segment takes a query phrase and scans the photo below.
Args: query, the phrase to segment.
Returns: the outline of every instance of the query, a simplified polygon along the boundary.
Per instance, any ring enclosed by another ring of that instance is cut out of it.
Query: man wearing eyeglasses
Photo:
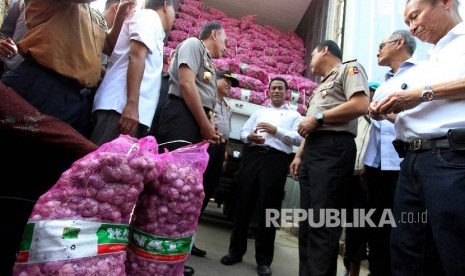
[[[363,161],[365,168],[368,196],[368,208],[376,210],[370,218],[378,226],[384,210],[392,210],[395,191],[402,159],[398,157],[397,153],[394,148],[392,142],[396,138],[394,125],[395,113],[380,117],[372,115],[370,136]],[[385,98],[391,91],[405,90],[412,85],[415,62],[412,56],[416,48],[415,38],[406,30],[396,30],[380,43],[377,57],[379,66],[387,66],[391,69],[385,74],[385,82],[380,85],[373,96],[374,105]],[[372,227],[367,230],[369,254],[368,256],[370,273],[374,275],[391,275],[390,268],[390,256],[389,249],[391,228],[391,224],[386,224],[381,227]]]
[[[416,85],[404,92],[397,90],[390,93],[373,111],[381,114],[398,113],[395,123],[398,153],[403,155],[394,203],[394,219],[397,224],[392,230],[391,241],[391,266],[393,275],[405,276],[428,275],[464,275],[465,265],[463,258],[465,251],[465,119],[463,115],[465,107],[465,24],[459,12],[459,0],[408,0],[404,12],[404,21],[409,27],[410,33],[419,39],[434,45],[428,53],[428,58],[415,76]]]

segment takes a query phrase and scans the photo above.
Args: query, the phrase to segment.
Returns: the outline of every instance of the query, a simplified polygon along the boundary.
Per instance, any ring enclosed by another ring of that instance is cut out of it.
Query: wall
[[[384,82],[385,73],[390,69],[387,67],[380,67],[377,63],[377,56],[379,43],[394,31],[400,29],[408,29],[407,25],[404,23],[403,16],[405,0],[346,0],[343,49],[343,54],[344,60],[347,60],[356,58],[364,67],[368,75],[370,81]],[[417,49],[413,57],[419,60],[425,59],[427,51],[430,45],[417,40]]]

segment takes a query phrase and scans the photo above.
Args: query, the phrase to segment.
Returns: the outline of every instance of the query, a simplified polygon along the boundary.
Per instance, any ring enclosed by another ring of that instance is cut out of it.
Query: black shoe
[[[193,268],[189,266],[186,266],[185,264],[184,269],[184,276],[190,276],[194,275],[195,272]]]
[[[222,257],[221,262],[224,265],[233,265],[237,263],[242,262],[242,257],[234,257],[229,254]]]
[[[264,265],[261,265],[257,266],[257,271],[258,275],[263,276],[273,275],[272,274],[272,272],[270,266]]]
[[[193,246],[193,247],[191,251],[191,255],[197,256],[200,257],[204,257],[207,253],[207,252],[198,248],[194,245]]]

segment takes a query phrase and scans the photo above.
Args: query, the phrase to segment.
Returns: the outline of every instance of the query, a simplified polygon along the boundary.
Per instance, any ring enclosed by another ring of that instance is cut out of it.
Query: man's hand
[[[208,125],[202,126],[200,127],[200,131],[202,138],[212,144],[218,144],[220,140],[220,136],[218,132],[213,125],[209,124]]]
[[[8,38],[0,40],[0,57],[5,58],[10,58],[17,54],[17,49],[16,45],[11,38]]]
[[[301,162],[301,158],[296,155],[291,164],[290,165],[290,173],[292,177],[294,180],[298,180],[298,173],[300,166]]]
[[[421,97],[417,91],[413,90],[407,92],[396,92],[392,93],[385,99],[378,104],[377,108],[374,109],[374,112],[382,114],[388,114],[392,113],[397,114],[403,111],[414,108],[421,103]]]
[[[319,125],[315,117],[313,116],[307,116],[309,117],[305,117],[301,122],[298,127],[298,132],[301,137],[306,138],[308,134],[316,130]]]
[[[257,134],[257,129],[255,129],[255,131],[248,136],[247,135],[247,140],[254,143],[259,144],[264,144],[265,140],[263,137]]]
[[[269,123],[266,123],[262,122],[257,124],[256,129],[257,132],[260,131],[266,132],[271,134],[275,134],[277,131],[277,127]]]

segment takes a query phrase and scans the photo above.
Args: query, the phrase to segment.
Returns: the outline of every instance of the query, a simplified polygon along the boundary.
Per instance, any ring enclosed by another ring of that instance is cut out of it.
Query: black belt
[[[280,150],[278,150],[272,147],[268,146],[250,146],[248,149],[252,151],[256,151],[260,153],[266,154],[271,153],[277,153],[286,154],[286,155],[288,154]]]
[[[215,112],[211,109],[204,106],[203,107],[203,108],[209,120],[215,116]],[[169,94],[168,97],[171,100],[177,100],[181,101],[185,103],[184,99],[180,97],[173,94]]]
[[[449,149],[450,145],[448,138],[439,138],[441,139],[429,140],[422,140],[418,139],[411,142],[406,142],[399,140],[393,140],[393,144],[400,158],[405,157],[406,152],[419,152],[429,150],[434,150],[438,148],[442,148]]]

